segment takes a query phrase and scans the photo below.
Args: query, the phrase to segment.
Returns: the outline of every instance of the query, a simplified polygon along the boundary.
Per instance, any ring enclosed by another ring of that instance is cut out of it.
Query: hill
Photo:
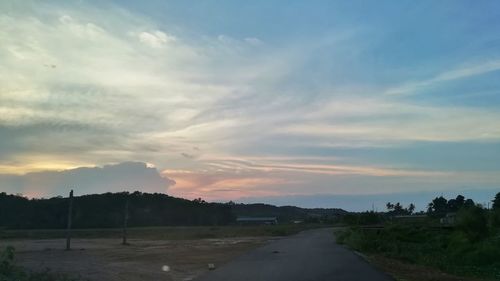
[[[109,193],[78,196],[74,198],[73,217],[73,228],[109,228],[122,226],[124,214],[124,207],[127,200],[129,201],[129,226],[136,226],[226,225],[233,224],[237,216],[275,216],[281,224],[297,220],[302,220],[324,218],[331,218],[348,213],[340,209],[307,209],[291,206],[278,207],[273,205],[261,204],[209,203],[199,199],[189,200],[158,193],[144,193],[136,191],[132,193]],[[0,228],[17,229],[46,229],[65,228],[68,209],[68,199],[61,197],[34,199],[29,199],[23,196],[0,193]]]
[[[279,222],[290,222],[296,220],[307,220],[332,219],[347,214],[348,212],[342,209],[334,208],[315,208],[311,209],[307,208],[302,208],[294,206],[280,206],[282,207],[266,204],[257,203],[255,204],[236,204],[232,205],[232,213],[237,216],[244,216],[257,217],[272,216],[277,217]]]

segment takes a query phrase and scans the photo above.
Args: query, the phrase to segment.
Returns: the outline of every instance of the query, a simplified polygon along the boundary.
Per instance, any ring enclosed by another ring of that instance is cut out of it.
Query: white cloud
[[[148,19],[114,9],[104,12],[91,7],[61,10],[47,5],[30,14],[0,13],[0,39],[4,48],[0,49],[0,126],[16,129],[9,133],[9,142],[19,144],[3,159],[3,170],[23,169],[38,170],[50,159],[61,164],[70,163],[72,168],[76,165],[101,164],[139,159],[164,165],[169,162],[181,166],[188,161],[180,155],[192,147],[207,143],[206,148],[217,146],[215,142],[228,125],[234,128],[238,120],[244,120],[247,116],[235,116],[232,108],[221,120],[219,107],[227,107],[226,101],[244,99],[255,93],[252,84],[262,78],[271,79],[287,71],[278,58],[270,60],[253,56],[251,46],[242,47],[241,42],[220,44],[219,38],[200,37],[182,40],[156,28]],[[27,165],[20,162],[40,162]],[[70,150],[82,152],[71,155]],[[25,130],[32,130],[31,134],[25,134]]]
[[[243,39],[248,43],[255,46],[259,46],[263,44],[263,43],[260,39],[253,37],[250,37]]]
[[[375,145],[389,142],[414,141],[461,141],[484,140],[500,140],[500,130],[493,120],[500,120],[500,113],[495,110],[482,109],[467,107],[452,107],[415,105],[403,102],[379,98],[351,97],[349,98],[339,98],[316,104],[309,112],[305,113],[300,122],[293,122],[278,129],[279,132],[288,133],[295,135],[307,135],[326,139],[330,138],[343,139],[352,143],[361,142],[370,142]]]
[[[224,35],[211,37],[195,32],[169,32],[176,29],[156,23],[151,19],[117,9],[99,10],[84,3],[76,8],[59,9],[33,1],[37,8],[31,14],[0,12],[0,134],[0,171],[10,174],[130,161],[153,162],[159,169],[186,170],[202,174],[214,168],[223,170],[217,174],[218,188],[238,183],[256,194],[275,184],[284,190],[289,186],[298,189],[305,182],[310,181],[312,189],[316,188],[314,177],[319,177],[317,188],[326,192],[334,178],[340,174],[373,176],[376,171],[388,177],[397,174],[394,167],[380,167],[369,165],[335,167],[331,162],[328,167],[319,166],[318,159],[304,165],[301,159],[288,159],[284,161],[260,161],[255,168],[220,160],[221,154],[236,157],[269,152],[265,150],[269,144],[279,147],[302,145],[313,147],[365,147],[425,141],[499,141],[500,133],[497,125],[500,115],[495,109],[430,105],[420,105],[372,90],[380,88],[376,85],[356,85],[341,87],[332,82],[306,76],[316,67],[306,63],[319,49],[333,49],[331,56],[335,58],[335,47],[352,36],[328,42],[326,48],[322,40],[297,43],[278,47],[254,37],[235,38]],[[411,93],[417,89],[437,83],[499,70],[499,62],[493,61],[441,73],[430,79],[413,83],[402,81],[386,93]],[[426,174],[409,169],[399,173],[402,177],[425,178]],[[226,171],[232,167],[245,176],[235,176]],[[362,184],[350,183],[360,189]]]
[[[226,35],[220,34],[222,35],[218,35],[217,38],[220,42],[227,43],[233,42],[234,40],[234,39]]]
[[[387,95],[407,95],[412,94],[416,91],[420,89],[434,85],[440,83],[448,81],[456,80],[473,76],[480,75],[486,73],[500,70],[500,60],[491,60],[487,61],[463,66],[437,74],[435,77],[428,79],[424,80],[405,83],[401,85],[388,89],[385,93]]]
[[[169,43],[176,42],[177,40],[176,36],[169,35],[161,31],[157,30],[156,31],[150,32],[141,32],[137,35],[140,41],[141,42],[146,44],[154,48],[160,48],[164,46]]]

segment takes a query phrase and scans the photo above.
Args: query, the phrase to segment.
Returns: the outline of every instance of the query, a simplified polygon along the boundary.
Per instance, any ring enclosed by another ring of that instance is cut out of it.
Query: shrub
[[[488,235],[488,219],[486,210],[478,206],[473,206],[468,208],[464,208],[459,211],[457,215],[457,228],[466,234],[466,235],[471,242],[475,242]]]
[[[491,214],[491,223],[494,228],[500,228],[500,209],[494,209]]]
[[[54,273],[47,269],[47,270],[40,272],[30,272],[25,270],[21,267],[15,265],[15,251],[13,247],[7,247],[2,251],[0,253],[0,281],[76,281],[80,279],[76,278],[72,278],[68,276],[62,274],[58,274]]]
[[[11,279],[15,277],[16,273],[16,268],[14,265],[14,248],[9,246],[5,248],[1,253],[0,251],[0,281],[6,281]]]
[[[384,221],[383,216],[382,214],[376,213],[372,211],[370,212],[366,211],[368,212],[356,213],[352,213],[348,214],[343,217],[342,222],[349,225],[364,225],[379,224],[383,222]]]

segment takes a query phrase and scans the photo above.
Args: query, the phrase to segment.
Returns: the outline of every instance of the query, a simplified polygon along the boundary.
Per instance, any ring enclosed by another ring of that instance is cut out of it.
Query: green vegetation
[[[208,203],[201,201],[192,201],[173,197],[163,194],[152,194],[137,192],[131,194],[125,192],[121,193],[110,193],[79,196],[75,197],[73,209],[73,228],[104,228],[121,227],[123,223],[125,201],[129,200],[130,204],[128,224],[131,226],[194,225],[222,225],[230,223],[234,219],[229,205],[224,204]],[[0,193],[0,227],[15,229],[53,229],[66,227],[68,204],[67,198],[57,197],[46,199],[30,199],[20,196]]]
[[[176,227],[139,227],[129,228],[127,236],[131,239],[177,240],[184,239],[226,238],[233,237],[266,236],[285,236],[294,234],[304,230],[325,225],[313,224],[281,224],[279,225],[262,225],[240,226],[198,226]],[[55,239],[64,238],[66,234],[65,230],[53,229],[45,230],[0,230],[0,239]],[[118,228],[106,228],[102,229],[76,229],[72,231],[73,238],[113,238],[120,239],[122,234],[122,229]]]
[[[337,233],[337,241],[359,251],[369,254],[375,254],[412,263],[430,266],[455,275],[495,279],[500,280],[500,226],[499,222],[500,204],[496,204],[492,210],[486,210],[482,206],[469,203],[461,195],[457,199],[447,200],[441,197],[436,198],[429,206],[428,218],[422,221],[409,222],[396,220],[387,215],[371,213],[372,218],[376,215],[381,221],[380,227],[365,227],[359,223]],[[457,211],[454,223],[450,225],[443,225],[439,223],[439,218],[446,215],[447,211]],[[494,201],[500,198],[500,192]]]
[[[40,272],[34,272],[28,271],[23,268],[19,266],[15,265],[14,248],[12,247],[8,247],[1,251],[0,252],[0,281],[76,281],[82,279],[72,277],[62,274],[54,273],[47,269],[47,270]]]
[[[207,203],[201,199],[189,200],[173,197],[163,194],[155,194],[136,192],[131,193],[124,192],[120,193],[108,193],[79,196],[74,198],[73,215],[73,228],[77,229],[96,228],[117,228],[123,226],[124,210],[127,200],[129,201],[129,214],[128,225],[132,227],[171,226],[217,226],[234,224],[237,216],[276,216],[279,223],[288,223],[295,220],[318,222],[330,221],[347,212],[340,209],[307,209],[289,206],[280,207],[264,204],[236,204],[232,202],[224,203]],[[68,198],[56,197],[48,199],[29,199],[22,196],[0,193],[0,228],[13,229],[61,229],[66,227],[66,223],[68,211]]]
[[[344,216],[343,215],[342,221],[343,223],[351,226],[360,225],[374,225],[382,223],[385,219],[385,215],[380,213],[370,212],[366,211],[368,212],[356,213],[351,213]]]

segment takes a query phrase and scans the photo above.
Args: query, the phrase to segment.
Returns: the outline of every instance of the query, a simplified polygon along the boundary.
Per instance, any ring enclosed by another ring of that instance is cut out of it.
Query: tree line
[[[387,203],[387,212],[367,212],[349,215],[345,217],[351,219],[348,223],[354,226],[342,229],[336,234],[338,243],[345,244],[354,249],[361,252],[400,260],[406,263],[413,263],[436,268],[459,276],[478,277],[487,280],[498,280],[500,265],[500,192],[492,198],[491,208],[476,203],[472,200],[460,195],[451,199],[447,199],[442,196],[434,198],[428,205],[427,211],[420,211],[417,216],[407,214],[412,213],[412,205],[405,207],[398,203]]]
[[[477,204],[471,199],[466,199],[463,195],[459,195],[454,198],[448,200],[442,196],[436,197],[427,205],[427,210],[423,211],[415,212],[416,206],[412,203],[405,207],[399,202],[393,203],[389,201],[386,205],[386,212],[381,212],[369,211],[358,213],[351,213],[343,216],[342,221],[347,224],[352,225],[361,225],[378,224],[398,216],[408,216],[415,215],[426,216],[430,219],[440,219],[451,213],[458,215],[459,219],[459,223],[463,223],[463,225],[473,225],[478,222],[481,226],[476,226],[470,227],[485,230],[488,225],[500,225],[500,191],[492,200],[491,210],[487,210],[484,206]]]
[[[103,228],[122,227],[124,220],[125,208],[128,200],[128,217],[127,224],[132,227],[145,226],[183,226],[206,225],[226,225],[235,223],[237,216],[267,217],[272,216],[277,218],[279,223],[285,223],[300,220],[308,222],[325,222],[342,215],[348,212],[341,209],[309,209],[290,206],[279,207],[267,204],[237,204],[233,202],[223,203],[209,203],[200,198],[189,200],[158,193],[144,193],[136,191],[132,193],[125,192],[85,195],[74,197],[72,228]],[[21,229],[50,229],[65,228],[67,223],[69,198],[57,197],[45,199],[29,199],[20,195],[10,195],[3,192],[0,196],[0,228]]]
[[[157,193],[123,192],[119,193],[111,193],[84,195],[75,197],[73,209],[73,228],[100,228],[121,227],[123,223],[125,203],[129,200],[129,217],[128,222],[129,226],[207,225],[223,225],[232,222],[234,218],[230,205],[187,200]],[[33,228],[48,228],[52,229],[65,227],[68,215],[68,198],[58,197],[46,199],[29,199],[19,195],[11,195],[4,193],[0,193],[0,227],[16,229]]]

